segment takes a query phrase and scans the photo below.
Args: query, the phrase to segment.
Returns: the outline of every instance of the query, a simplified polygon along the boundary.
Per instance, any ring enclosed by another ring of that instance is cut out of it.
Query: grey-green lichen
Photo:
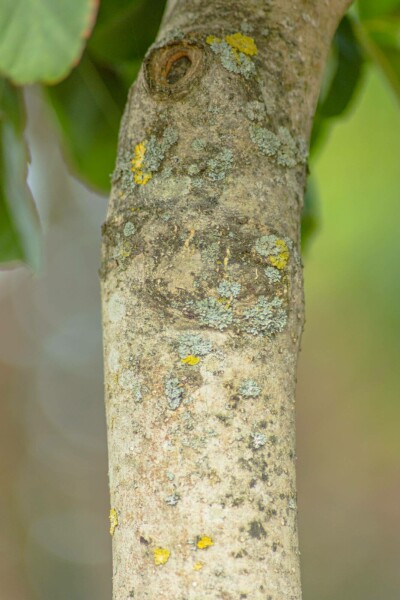
[[[132,153],[128,152],[124,152],[119,158],[116,168],[112,176],[113,183],[119,181],[122,190],[128,192],[132,190],[132,185],[145,186],[152,178],[154,173],[159,170],[167,152],[173,144],[177,142],[179,138],[179,134],[177,129],[173,127],[166,127],[161,136],[161,139],[152,134],[149,139],[142,140],[135,145]]]
[[[245,111],[247,118],[252,121],[263,121],[266,115],[266,107],[263,102],[255,101],[251,101],[246,104]]]
[[[190,164],[187,170],[187,171],[190,176],[194,176],[199,174],[200,170],[200,168],[197,164],[193,163],[191,164]]]
[[[203,260],[209,263],[215,263],[218,259],[220,255],[221,250],[219,245],[218,242],[213,242],[209,244],[201,251],[202,260]]]
[[[252,379],[245,379],[241,384],[239,388],[239,393],[243,396],[249,398],[249,397],[253,397],[254,398],[259,396],[261,392],[261,389],[259,385]]]
[[[145,171],[156,172],[159,168],[169,148],[177,142],[179,138],[179,135],[177,129],[173,127],[167,127],[163,132],[161,140],[157,139],[153,134],[149,139],[146,145],[146,150],[143,162],[142,170]]]
[[[254,28],[251,24],[246,21],[242,21],[240,25],[240,28],[243,33],[248,34],[253,32]]]
[[[212,351],[212,343],[204,338],[198,334],[193,334],[189,332],[180,336],[178,342],[178,353],[180,358],[184,358],[190,355],[197,356],[205,356]]]
[[[223,66],[229,71],[238,74],[243,75],[247,80],[256,74],[255,66],[250,56],[233,48],[226,40],[220,39],[210,35],[207,41],[212,50],[219,58]]]
[[[204,150],[207,144],[206,140],[201,138],[197,138],[193,140],[191,146],[193,150],[200,152]]]
[[[132,222],[128,221],[125,225],[123,231],[124,236],[127,237],[128,237],[134,234],[135,232],[135,226]]]
[[[253,143],[255,143],[263,154],[269,157],[275,156],[277,154],[280,144],[278,137],[271,131],[258,125],[251,124],[249,128],[250,137]]]
[[[175,493],[168,496],[164,498],[165,503],[171,506],[175,506],[178,502],[180,498],[179,497],[176,493]]]
[[[214,181],[219,181],[224,179],[229,171],[232,167],[233,161],[233,154],[231,150],[225,148],[223,150],[207,161],[207,174],[208,178]]]
[[[255,432],[251,434],[252,441],[251,439],[251,444],[254,449],[258,449],[262,447],[267,443],[267,439],[266,435],[260,432]]]
[[[233,298],[237,298],[240,292],[241,288],[240,283],[234,282],[230,282],[224,279],[219,285],[217,289],[218,292],[222,298],[226,298],[228,299]]]
[[[213,297],[209,297],[195,302],[194,305],[195,310],[201,324],[220,330],[226,329],[233,321],[233,314],[231,309],[223,303],[219,302]]]
[[[279,238],[274,235],[265,235],[257,239],[254,245],[256,252],[262,256],[267,257],[271,255],[276,255],[279,253],[279,249],[276,243]]]
[[[286,312],[282,307],[282,300],[278,298],[274,298],[270,300],[263,296],[259,296],[257,304],[245,310],[243,314],[243,321],[242,326],[244,331],[253,335],[264,335],[271,336],[283,330],[287,322],[287,316]]]
[[[265,274],[270,282],[272,283],[276,283],[280,281],[281,279],[281,274],[279,270],[279,269],[269,266],[264,270]]]
[[[256,239],[254,247],[256,252],[261,256],[265,257],[271,266],[279,270],[285,269],[290,257],[290,250],[293,250],[293,244],[289,238],[281,238],[274,235],[266,235]],[[272,272],[268,274],[272,276]]]
[[[178,409],[182,402],[183,398],[183,394],[184,390],[178,379],[172,376],[170,376],[165,379],[164,389],[167,400],[168,407],[170,410],[174,410]]]
[[[256,144],[262,153],[266,156],[273,157],[278,165],[292,168],[298,164],[304,162],[306,158],[302,144],[295,141],[286,127],[279,127],[277,134],[268,129],[256,124],[251,124],[249,128],[249,132],[252,142]]]

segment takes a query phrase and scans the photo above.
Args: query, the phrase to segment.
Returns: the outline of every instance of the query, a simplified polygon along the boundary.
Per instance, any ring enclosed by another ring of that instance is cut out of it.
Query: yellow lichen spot
[[[134,152],[134,156],[131,162],[132,166],[131,169],[134,175],[134,182],[138,185],[146,185],[153,175],[149,172],[143,172],[142,169],[146,151],[146,146],[144,141],[135,145]]]
[[[279,239],[275,241],[275,246],[279,249],[279,253],[275,255],[270,255],[268,258],[268,262],[274,267],[282,271],[286,266],[288,262],[289,258],[289,251],[288,247],[286,243],[283,239]]]
[[[181,359],[181,362],[192,366],[198,364],[200,361],[200,357],[193,355],[189,355],[184,358]]]
[[[146,151],[145,141],[137,144],[136,145],[134,149],[134,157],[132,160],[132,169],[141,169],[144,159]]]
[[[226,308],[230,308],[231,304],[231,298],[224,297],[220,297],[216,300],[221,304],[223,304]]]
[[[202,549],[206,549],[211,546],[215,544],[214,543],[211,537],[207,536],[202,536],[197,542],[197,548]]]
[[[216,43],[220,43],[221,41],[221,39],[213,35],[208,35],[206,39],[206,43],[212,45],[210,44]]]
[[[134,171],[134,180],[137,185],[143,185],[147,184],[150,179],[152,178],[152,174],[150,173],[144,173],[140,171],[136,171],[135,173]]]
[[[232,48],[249,56],[253,56],[257,54],[258,50],[253,38],[246,36],[239,32],[230,35],[226,35],[225,38],[226,41]]]
[[[118,525],[118,516],[117,512],[115,508],[111,508],[110,511],[109,517],[110,525],[110,532],[111,536],[113,536],[116,528]]]
[[[126,258],[130,256],[131,254],[131,247],[129,243],[130,242],[124,242],[120,253],[122,257]]]
[[[158,566],[166,564],[169,559],[170,555],[170,551],[169,550],[165,548],[158,547],[153,550],[154,564]]]
[[[229,260],[231,255],[230,249],[228,247],[226,251],[226,256],[224,258],[224,268],[227,269],[228,267]]]
[[[204,566],[202,562],[197,562],[193,565],[193,569],[196,571],[200,571],[203,567]]]

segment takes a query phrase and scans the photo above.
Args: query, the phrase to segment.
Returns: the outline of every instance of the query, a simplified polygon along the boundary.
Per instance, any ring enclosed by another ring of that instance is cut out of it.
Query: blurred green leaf
[[[349,107],[360,85],[363,73],[364,55],[356,35],[353,24],[349,16],[345,16],[340,23],[333,40],[332,48],[328,59],[320,96],[313,124],[310,146],[312,155],[321,146],[331,126],[331,119],[344,114]]]
[[[99,66],[90,59],[86,52],[80,64],[65,81],[46,90],[51,104],[55,110],[62,132],[62,141],[73,170],[88,184],[107,193],[110,186],[110,175],[114,169],[119,126],[129,87],[113,70]]]
[[[352,23],[349,17],[345,16],[340,23],[335,35],[333,43],[337,56],[337,65],[329,88],[324,99],[321,103],[319,109],[320,114],[324,117],[334,117],[339,115],[347,109],[356,91],[362,72],[362,67],[364,60],[358,41],[354,32]]]
[[[360,19],[357,25],[357,36],[366,53],[373,62],[378,65],[386,77],[396,95],[400,100],[400,0],[360,0],[358,4],[358,12]]]
[[[1,0],[0,10],[0,72],[18,84],[27,84],[39,81],[53,83],[63,78],[78,60],[84,46],[84,41],[91,31],[99,0]]]
[[[23,132],[25,120],[22,92],[4,80],[0,80],[0,262],[24,261],[37,271],[40,266],[40,224],[32,195],[26,182],[27,174],[28,152],[23,136]]]
[[[165,5],[165,0],[102,0],[100,7],[97,24],[89,41],[89,48],[92,56],[105,64],[113,65],[143,57],[148,48],[155,40]]]
[[[307,252],[310,244],[319,226],[319,198],[316,187],[311,177],[309,177],[307,181],[307,186],[304,198],[304,204],[301,219],[301,245],[303,253]]]
[[[17,230],[16,229],[9,211],[8,204],[4,193],[3,184],[0,187],[0,263],[7,263],[15,261],[21,261],[24,259],[24,255]],[[0,176],[3,183],[3,177],[4,167],[1,159],[0,164]]]
[[[359,0],[357,4],[358,8],[358,12],[362,20],[372,19],[378,16],[385,15],[389,15],[395,11],[400,9],[400,0]]]

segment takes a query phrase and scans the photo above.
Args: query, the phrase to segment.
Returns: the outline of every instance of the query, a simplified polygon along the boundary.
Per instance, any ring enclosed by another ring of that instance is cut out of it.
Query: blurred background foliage
[[[108,501],[105,428],[103,402],[100,303],[98,279],[100,227],[105,218],[107,192],[115,158],[118,127],[128,90],[148,46],[153,42],[165,3],[158,0],[102,0],[93,31],[96,3],[92,0],[60,0],[59,22],[71,21],[56,61],[42,62],[49,49],[27,36],[26,48],[37,48],[31,61],[14,63],[4,37],[0,42],[0,174],[0,259],[5,265],[0,274],[0,385],[1,393],[0,598],[15,600],[105,600],[111,597],[111,546],[108,530]],[[298,390],[298,481],[304,598],[308,600],[399,600],[400,510],[399,428],[400,290],[400,172],[398,167],[400,152],[400,0],[360,0],[340,25],[329,58],[313,130],[309,181],[303,218],[307,320],[300,363]],[[15,0],[5,0],[0,9],[0,31]],[[20,85],[35,81],[43,83],[24,89]],[[24,20],[16,24],[16,35],[20,35]],[[71,173],[97,192],[89,191]],[[51,7],[51,0],[43,0],[42,7]]]

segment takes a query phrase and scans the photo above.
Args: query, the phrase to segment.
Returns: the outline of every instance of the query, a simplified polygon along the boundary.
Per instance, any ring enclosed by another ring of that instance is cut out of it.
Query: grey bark
[[[296,365],[304,316],[299,231],[306,171],[308,141],[322,71],[333,33],[348,3],[341,0],[250,0],[233,1],[177,0],[170,3],[157,41],[150,51],[130,94],[121,127],[118,156],[107,220],[104,229],[102,276],[106,397],[113,546],[114,600],[240,600],[298,600],[301,596],[296,515],[294,397]]]

